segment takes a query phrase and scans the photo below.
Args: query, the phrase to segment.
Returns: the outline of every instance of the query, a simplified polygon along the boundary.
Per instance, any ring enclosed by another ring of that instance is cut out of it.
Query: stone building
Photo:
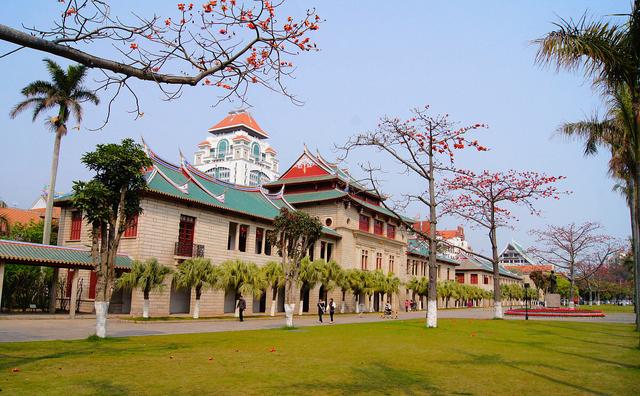
[[[479,287],[485,290],[493,291],[494,283],[493,266],[489,261],[476,257],[468,256],[457,260],[461,263],[456,269],[456,281],[462,284],[466,284]],[[517,274],[506,269],[501,264],[499,268],[501,284],[523,284],[522,277]]]

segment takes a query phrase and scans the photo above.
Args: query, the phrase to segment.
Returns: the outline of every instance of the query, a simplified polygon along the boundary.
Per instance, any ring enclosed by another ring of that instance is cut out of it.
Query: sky
[[[535,242],[528,231],[550,224],[559,225],[593,220],[602,224],[604,233],[623,239],[630,235],[628,211],[623,198],[611,190],[613,183],[607,176],[607,153],[584,158],[581,143],[558,136],[555,129],[564,122],[580,120],[602,109],[602,102],[583,75],[536,65],[533,40],[552,30],[558,18],[578,18],[584,14],[595,17],[629,12],[631,1],[422,1],[386,2],[296,1],[286,3],[286,14],[301,15],[311,6],[326,20],[314,36],[320,51],[297,56],[295,78],[286,82],[289,90],[305,103],[300,107],[284,96],[259,88],[251,89],[248,98],[252,115],[271,136],[270,143],[278,152],[282,169],[286,169],[300,154],[304,144],[330,158],[336,157],[335,146],[344,143],[351,135],[373,129],[382,115],[408,117],[410,108],[429,104],[434,113],[447,113],[462,125],[485,122],[490,128],[475,135],[490,151],[463,155],[456,165],[473,170],[531,170],[568,177],[558,186],[572,194],[539,203],[540,217],[516,208],[517,221],[497,233],[500,247],[513,238],[527,247]],[[123,96],[117,100],[107,127],[95,133],[87,129],[99,126],[106,113],[106,105],[86,106],[85,119],[79,131],[73,130],[63,139],[56,192],[69,191],[73,181],[92,177],[79,161],[83,153],[94,149],[96,144],[143,136],[152,149],[166,159],[177,162],[179,148],[191,159],[198,143],[206,137],[208,128],[241,105],[237,102],[218,103],[217,92],[209,87],[187,87],[180,99],[167,102],[153,85],[136,83],[144,116],[136,120],[127,112],[131,107],[130,98]],[[48,78],[41,59],[49,56],[65,66],[69,61],[31,50],[24,49],[0,60],[0,75],[4,76],[0,107],[0,198],[12,206],[29,207],[47,184],[54,136],[44,126],[44,117],[33,123],[28,112],[10,120],[9,110],[22,99],[19,91],[32,80]],[[31,1],[30,7],[5,7],[0,15],[0,23],[18,28],[22,25],[49,26],[60,11],[56,0]],[[390,159],[372,152],[359,152],[343,164],[360,177],[359,164],[368,160],[388,170],[382,179],[385,192],[395,196],[416,186],[412,179],[396,175]],[[124,16],[133,11],[144,14],[175,15],[176,2],[138,1],[134,6],[120,2],[114,12]],[[454,218],[444,218],[438,228],[465,227],[467,238],[475,250],[487,253],[490,245],[486,232]],[[406,215],[426,217],[427,210],[412,206]],[[12,45],[0,42],[0,54],[16,48]],[[87,86],[95,85],[96,72],[91,72]]]

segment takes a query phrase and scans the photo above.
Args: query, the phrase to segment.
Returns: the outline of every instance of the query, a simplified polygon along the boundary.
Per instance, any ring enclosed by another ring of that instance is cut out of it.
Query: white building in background
[[[241,185],[252,186],[260,185],[277,179],[279,175],[279,165],[276,152],[266,141],[269,136],[257,123],[250,113],[245,110],[231,112],[222,120],[207,130],[211,135],[199,144],[194,156],[194,164],[196,168],[223,181]]]
[[[527,253],[526,249],[521,246],[517,241],[511,240],[499,255],[499,259],[501,264],[512,265],[516,266],[537,265],[537,260],[535,260]]]

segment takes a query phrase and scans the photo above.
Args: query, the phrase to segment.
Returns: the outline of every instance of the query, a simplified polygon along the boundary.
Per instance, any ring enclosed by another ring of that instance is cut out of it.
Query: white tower
[[[241,185],[253,186],[262,184],[277,179],[279,175],[278,161],[276,157],[276,152],[266,141],[269,136],[257,123],[250,113],[245,110],[231,112],[222,120],[208,130],[211,135],[198,145],[194,158],[194,165],[201,171],[216,177],[221,180]]]

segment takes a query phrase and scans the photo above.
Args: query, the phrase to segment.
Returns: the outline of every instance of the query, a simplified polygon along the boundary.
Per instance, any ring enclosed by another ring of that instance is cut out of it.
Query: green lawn
[[[599,310],[605,313],[633,313],[634,309],[633,305],[621,306],[617,305],[609,304],[594,305],[590,306],[587,304],[578,306],[581,309],[588,309]]]
[[[0,388],[3,394],[62,394],[66,395],[109,394],[349,394],[509,394],[560,395],[585,394],[640,395],[640,353],[637,334],[630,325],[562,322],[472,320],[441,320],[437,330],[423,328],[423,321],[392,321],[366,324],[328,325],[290,330],[270,330],[184,335],[137,337],[96,341],[67,341],[0,344]]]

